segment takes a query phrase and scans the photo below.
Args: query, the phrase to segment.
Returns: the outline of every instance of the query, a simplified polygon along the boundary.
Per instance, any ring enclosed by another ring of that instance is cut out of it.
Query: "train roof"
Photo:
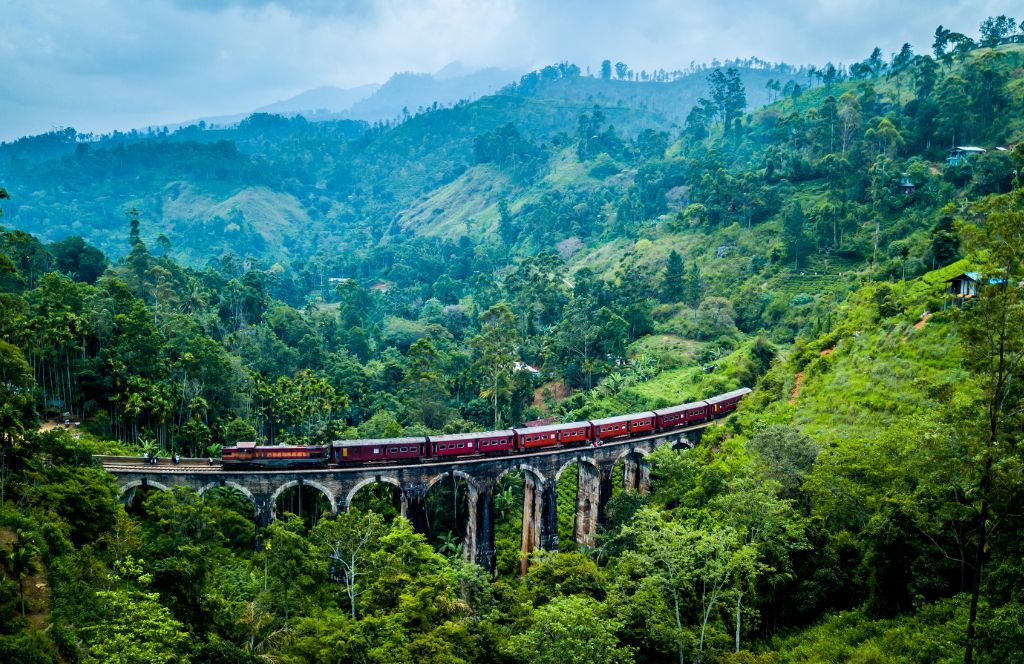
[[[711,397],[706,400],[708,404],[712,404],[719,403],[726,400],[737,397],[741,397],[751,392],[750,388],[745,387],[739,389],[715,396]]]
[[[495,431],[458,433],[435,436],[430,436],[430,442],[443,442],[473,440],[480,438],[505,437],[514,435],[513,430],[497,430]]]
[[[275,445],[260,445],[254,441],[238,441],[235,445],[229,446],[224,446],[224,448],[231,449],[231,448],[243,450],[259,450],[293,448],[311,450],[325,449],[323,445],[287,445],[283,444]]]
[[[366,439],[336,440],[332,442],[332,447],[347,447],[396,445],[410,445],[424,444],[428,442],[426,437],[400,437],[396,438],[376,439]]]
[[[697,401],[695,402],[691,402],[655,410],[655,414],[660,416],[661,415],[673,414],[707,406],[707,401]]]
[[[577,422],[554,424],[541,426],[520,428],[514,430],[521,435],[558,431],[568,429],[574,429],[591,426],[590,421],[577,421]]]
[[[649,416],[655,417],[655,412],[639,412],[641,413],[636,413],[609,417],[591,420],[590,422],[594,425],[608,424],[636,419]]]

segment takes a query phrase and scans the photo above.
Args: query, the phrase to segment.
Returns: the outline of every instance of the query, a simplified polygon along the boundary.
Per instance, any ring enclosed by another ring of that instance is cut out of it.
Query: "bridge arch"
[[[160,482],[150,480],[137,479],[139,480],[131,480],[120,487],[119,495],[122,496],[126,494],[129,490],[142,486],[155,488],[162,491],[169,491],[170,487]]]
[[[642,447],[638,447],[634,448],[628,448],[620,452],[614,459],[613,465],[616,465],[628,457],[636,455],[646,458],[650,455],[650,451]]]
[[[317,489],[327,497],[331,510],[334,515],[337,511],[336,499],[334,493],[325,485],[312,480],[302,479],[304,480],[294,480],[286,482],[279,486],[274,492],[271,497],[270,502],[271,509],[274,509],[278,498],[287,490],[294,487],[303,487],[308,486]]]
[[[359,481],[345,496],[342,504],[337,505],[337,510],[341,510],[348,511],[356,494],[362,489],[370,485],[377,483],[385,483],[393,485],[402,493],[402,486],[400,482],[393,477],[385,475],[380,476],[370,477]]]
[[[475,491],[480,491],[481,487],[477,479],[461,470],[454,469],[439,474],[427,480],[425,487],[428,494],[432,486],[440,481],[453,475],[465,480]]]
[[[576,456],[564,463],[558,470],[555,475],[555,483],[557,484],[565,470],[574,464],[586,464],[592,466],[595,471],[599,471],[599,466],[594,458],[582,456]]]
[[[510,473],[521,471],[527,476],[532,476],[535,485],[538,489],[542,489],[548,484],[548,480],[541,471],[534,466],[525,463],[521,463],[503,470],[495,479],[495,483],[499,482],[501,478]]]
[[[229,487],[237,490],[241,492],[255,505],[256,501],[255,496],[244,485],[231,481],[217,481],[208,483],[199,489],[198,493],[202,496],[209,490],[222,487]]]

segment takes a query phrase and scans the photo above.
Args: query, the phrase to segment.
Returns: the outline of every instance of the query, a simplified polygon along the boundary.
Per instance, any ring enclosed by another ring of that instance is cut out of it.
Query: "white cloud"
[[[940,23],[971,34],[985,16],[1014,11],[1011,3],[994,0],[972,2],[911,0],[901,3],[879,0],[757,2],[753,0],[707,0],[634,2],[521,0],[505,2],[494,0],[342,0],[37,0],[31,3],[0,0],[0,140],[43,131],[59,125],[97,131],[173,122],[199,116],[241,112],[325,83],[344,86],[383,81],[394,71],[434,71],[457,59],[470,66],[532,67],[566,59],[595,70],[601,59],[623,60],[635,68],[684,68],[689,62],[751,56],[797,63],[852,60],[865,57],[876,44],[887,54],[909,40],[919,52],[928,50],[934,28]]]

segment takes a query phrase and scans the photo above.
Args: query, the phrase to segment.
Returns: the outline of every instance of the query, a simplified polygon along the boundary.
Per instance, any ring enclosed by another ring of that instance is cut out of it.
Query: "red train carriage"
[[[637,413],[626,416],[628,420],[629,431],[631,435],[649,431],[654,431],[657,425],[657,415],[653,412],[644,412],[642,413]]]
[[[513,430],[501,430],[497,431],[462,433],[429,437],[431,456],[438,457],[470,455],[481,453],[486,454],[502,452],[514,449],[515,443],[515,434]]]
[[[581,442],[590,442],[594,440],[593,431],[593,427],[590,422],[584,421],[558,425],[560,429],[558,433],[559,439],[559,443],[563,445]]]
[[[745,387],[727,393],[712,397],[706,400],[711,410],[710,416],[719,417],[734,410],[741,399],[753,390]]]
[[[223,447],[221,451],[222,464],[240,467],[279,468],[297,468],[322,467],[326,465],[326,448],[322,446],[293,446],[289,445],[267,446],[260,446],[253,442],[240,442],[233,446]]]
[[[636,434],[655,430],[657,418],[655,412],[643,412],[626,415],[597,419],[590,422],[593,427],[593,435],[597,441],[612,438]]]
[[[378,439],[366,439],[335,441],[332,444],[331,459],[332,463],[341,464],[391,460],[418,459],[428,455],[428,439],[424,437],[406,437],[404,438]]]
[[[674,406],[654,411],[657,417],[657,426],[659,430],[683,426],[693,423],[706,421],[710,415],[707,401],[698,401]]]
[[[569,444],[580,442],[589,442],[592,438],[591,432],[592,428],[589,422],[577,422],[515,429],[517,441],[517,449],[521,450]]]
[[[593,420],[589,421],[593,428],[594,436],[596,441],[622,436],[627,436],[629,433],[629,416],[615,416]]]

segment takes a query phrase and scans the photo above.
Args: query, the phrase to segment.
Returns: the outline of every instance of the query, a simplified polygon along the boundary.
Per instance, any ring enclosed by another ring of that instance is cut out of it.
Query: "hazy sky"
[[[1022,13],[1020,1],[984,0],[690,0],[637,2],[594,0],[465,0],[109,0],[0,0],[0,141],[65,125],[84,131],[107,131],[246,111],[320,85],[348,86],[385,80],[394,71],[435,71],[456,59],[471,67],[491,65],[529,69],[565,59],[595,70],[602,59],[622,60],[635,69],[684,68],[689,62],[752,56],[793,63],[862,60],[876,44],[888,55],[907,40],[921,53],[929,50],[933,31],[938,24],[973,35],[986,15]]]

